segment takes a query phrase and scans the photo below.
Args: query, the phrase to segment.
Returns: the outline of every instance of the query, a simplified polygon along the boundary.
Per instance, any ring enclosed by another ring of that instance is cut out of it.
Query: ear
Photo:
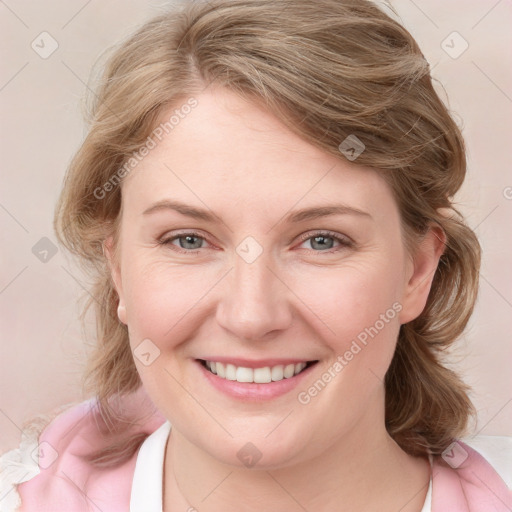
[[[428,231],[420,240],[411,256],[411,263],[407,272],[404,293],[402,300],[403,309],[400,313],[400,323],[404,324],[413,320],[419,316],[425,308],[432,283],[440,258],[444,252],[447,238],[445,232],[439,225],[435,224],[430,226]]]
[[[107,262],[115,289],[119,297],[118,314],[119,320],[126,325],[126,309],[124,299],[120,269],[119,264],[114,245],[114,241],[112,236],[109,236],[103,243],[103,252],[107,260]]]

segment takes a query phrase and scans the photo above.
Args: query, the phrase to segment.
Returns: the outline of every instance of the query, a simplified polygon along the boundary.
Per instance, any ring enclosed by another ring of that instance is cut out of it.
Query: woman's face
[[[440,249],[436,237],[427,238],[414,260],[406,251],[402,237],[399,212],[391,190],[376,171],[327,154],[294,135],[269,113],[223,89],[196,95],[197,105],[170,130],[133,170],[124,183],[118,261],[113,263],[113,274],[122,307],[120,319],[127,324],[136,366],[149,396],[183,438],[216,459],[229,464],[277,467],[312,458],[346,440],[363,441],[384,431],[384,376],[390,363],[401,324],[417,316],[424,305]],[[167,121],[175,107],[161,118]]]

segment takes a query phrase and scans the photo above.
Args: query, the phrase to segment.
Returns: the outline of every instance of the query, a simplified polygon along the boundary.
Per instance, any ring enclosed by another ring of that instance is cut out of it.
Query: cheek
[[[187,313],[196,307],[210,286],[208,282],[207,272],[192,271],[188,268],[156,263],[137,265],[135,259],[127,269],[129,286],[125,287],[128,322],[138,335],[157,340],[165,337],[172,338],[171,334],[180,329],[180,324],[184,324]]]
[[[400,303],[401,297],[400,288],[397,284],[400,278],[400,264],[397,260],[396,265],[388,264],[391,259],[379,259],[355,262],[336,269],[324,269],[311,274],[306,278],[299,274],[294,281],[293,287],[311,311],[323,324],[323,330],[332,342],[333,347],[341,351],[345,349],[346,343],[376,324],[380,331],[383,327],[381,319],[384,314],[385,325],[399,323],[397,311],[401,309]]]
[[[343,409],[354,411],[354,417],[371,402],[373,396],[381,390],[383,380],[393,356],[400,327],[399,314],[402,308],[400,301],[400,288],[397,284],[400,271],[399,259],[378,258],[345,266],[337,271],[323,275],[317,274],[315,279],[303,285],[302,294],[309,292],[307,303],[309,307],[322,321],[316,321],[316,334],[321,334],[322,343],[330,349],[331,356],[324,366],[321,382],[317,382],[318,376],[307,382],[301,390],[303,394],[298,397],[301,404],[312,402],[322,411]],[[332,421],[338,421],[335,412]]]
[[[352,340],[359,336],[364,338],[364,333],[377,323],[379,328],[381,315],[385,315],[388,321],[395,311],[392,306],[401,300],[401,259],[399,253],[390,254],[381,247],[379,251],[349,258],[337,266],[319,266],[311,265],[282,268],[278,273],[293,293],[287,295],[287,306],[297,311],[297,320],[316,330],[315,337],[329,342],[330,347],[338,353],[343,353]],[[208,307],[213,318],[217,306],[207,294],[217,286],[226,268],[208,265],[198,267],[181,263],[174,264],[163,258],[150,257],[143,251],[132,250],[122,265],[125,301],[132,345],[148,338],[159,344],[165,342],[167,349],[174,339],[177,345],[184,338],[190,338],[194,329],[190,321],[208,314]],[[215,294],[218,300],[223,297]]]
[[[309,289],[308,305],[323,321],[317,321],[315,330],[322,335],[322,343],[330,349],[331,357],[325,361],[321,371],[305,380],[297,394],[297,400],[302,408],[302,412],[310,418],[322,418],[321,425],[316,435],[320,442],[328,443],[345,434],[368,410],[379,411],[382,402],[383,384],[385,375],[392,359],[400,326],[399,315],[401,309],[399,289],[396,285],[399,262],[395,260],[396,266],[387,263],[388,259],[374,260],[346,266],[335,274],[336,278],[318,274],[310,287],[304,286],[302,293]]]

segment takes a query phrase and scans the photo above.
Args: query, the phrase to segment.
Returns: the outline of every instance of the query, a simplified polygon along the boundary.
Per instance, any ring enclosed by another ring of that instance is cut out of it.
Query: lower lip
[[[294,377],[282,379],[283,380],[267,383],[243,383],[222,378],[214,374],[204,367],[202,363],[196,360],[195,362],[199,367],[202,373],[209,383],[218,390],[233,398],[245,400],[259,401],[270,400],[285,394],[294,389],[312,370],[316,364],[310,366]]]

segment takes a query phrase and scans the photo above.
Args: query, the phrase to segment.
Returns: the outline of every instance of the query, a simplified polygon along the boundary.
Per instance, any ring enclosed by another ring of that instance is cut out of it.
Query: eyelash
[[[301,243],[307,240],[319,237],[331,238],[340,243],[339,247],[328,250],[319,250],[309,249],[307,250],[317,253],[323,253],[332,254],[343,248],[348,248],[354,245],[352,241],[348,237],[342,236],[330,231],[322,230],[312,233],[307,233],[299,237]],[[178,247],[170,243],[182,237],[191,236],[196,237],[204,240],[208,242],[207,238],[196,232],[185,232],[169,237],[165,237],[159,240],[157,244],[164,246],[172,246],[172,250],[184,254],[194,254],[199,252],[203,248],[199,249],[189,250]]]

